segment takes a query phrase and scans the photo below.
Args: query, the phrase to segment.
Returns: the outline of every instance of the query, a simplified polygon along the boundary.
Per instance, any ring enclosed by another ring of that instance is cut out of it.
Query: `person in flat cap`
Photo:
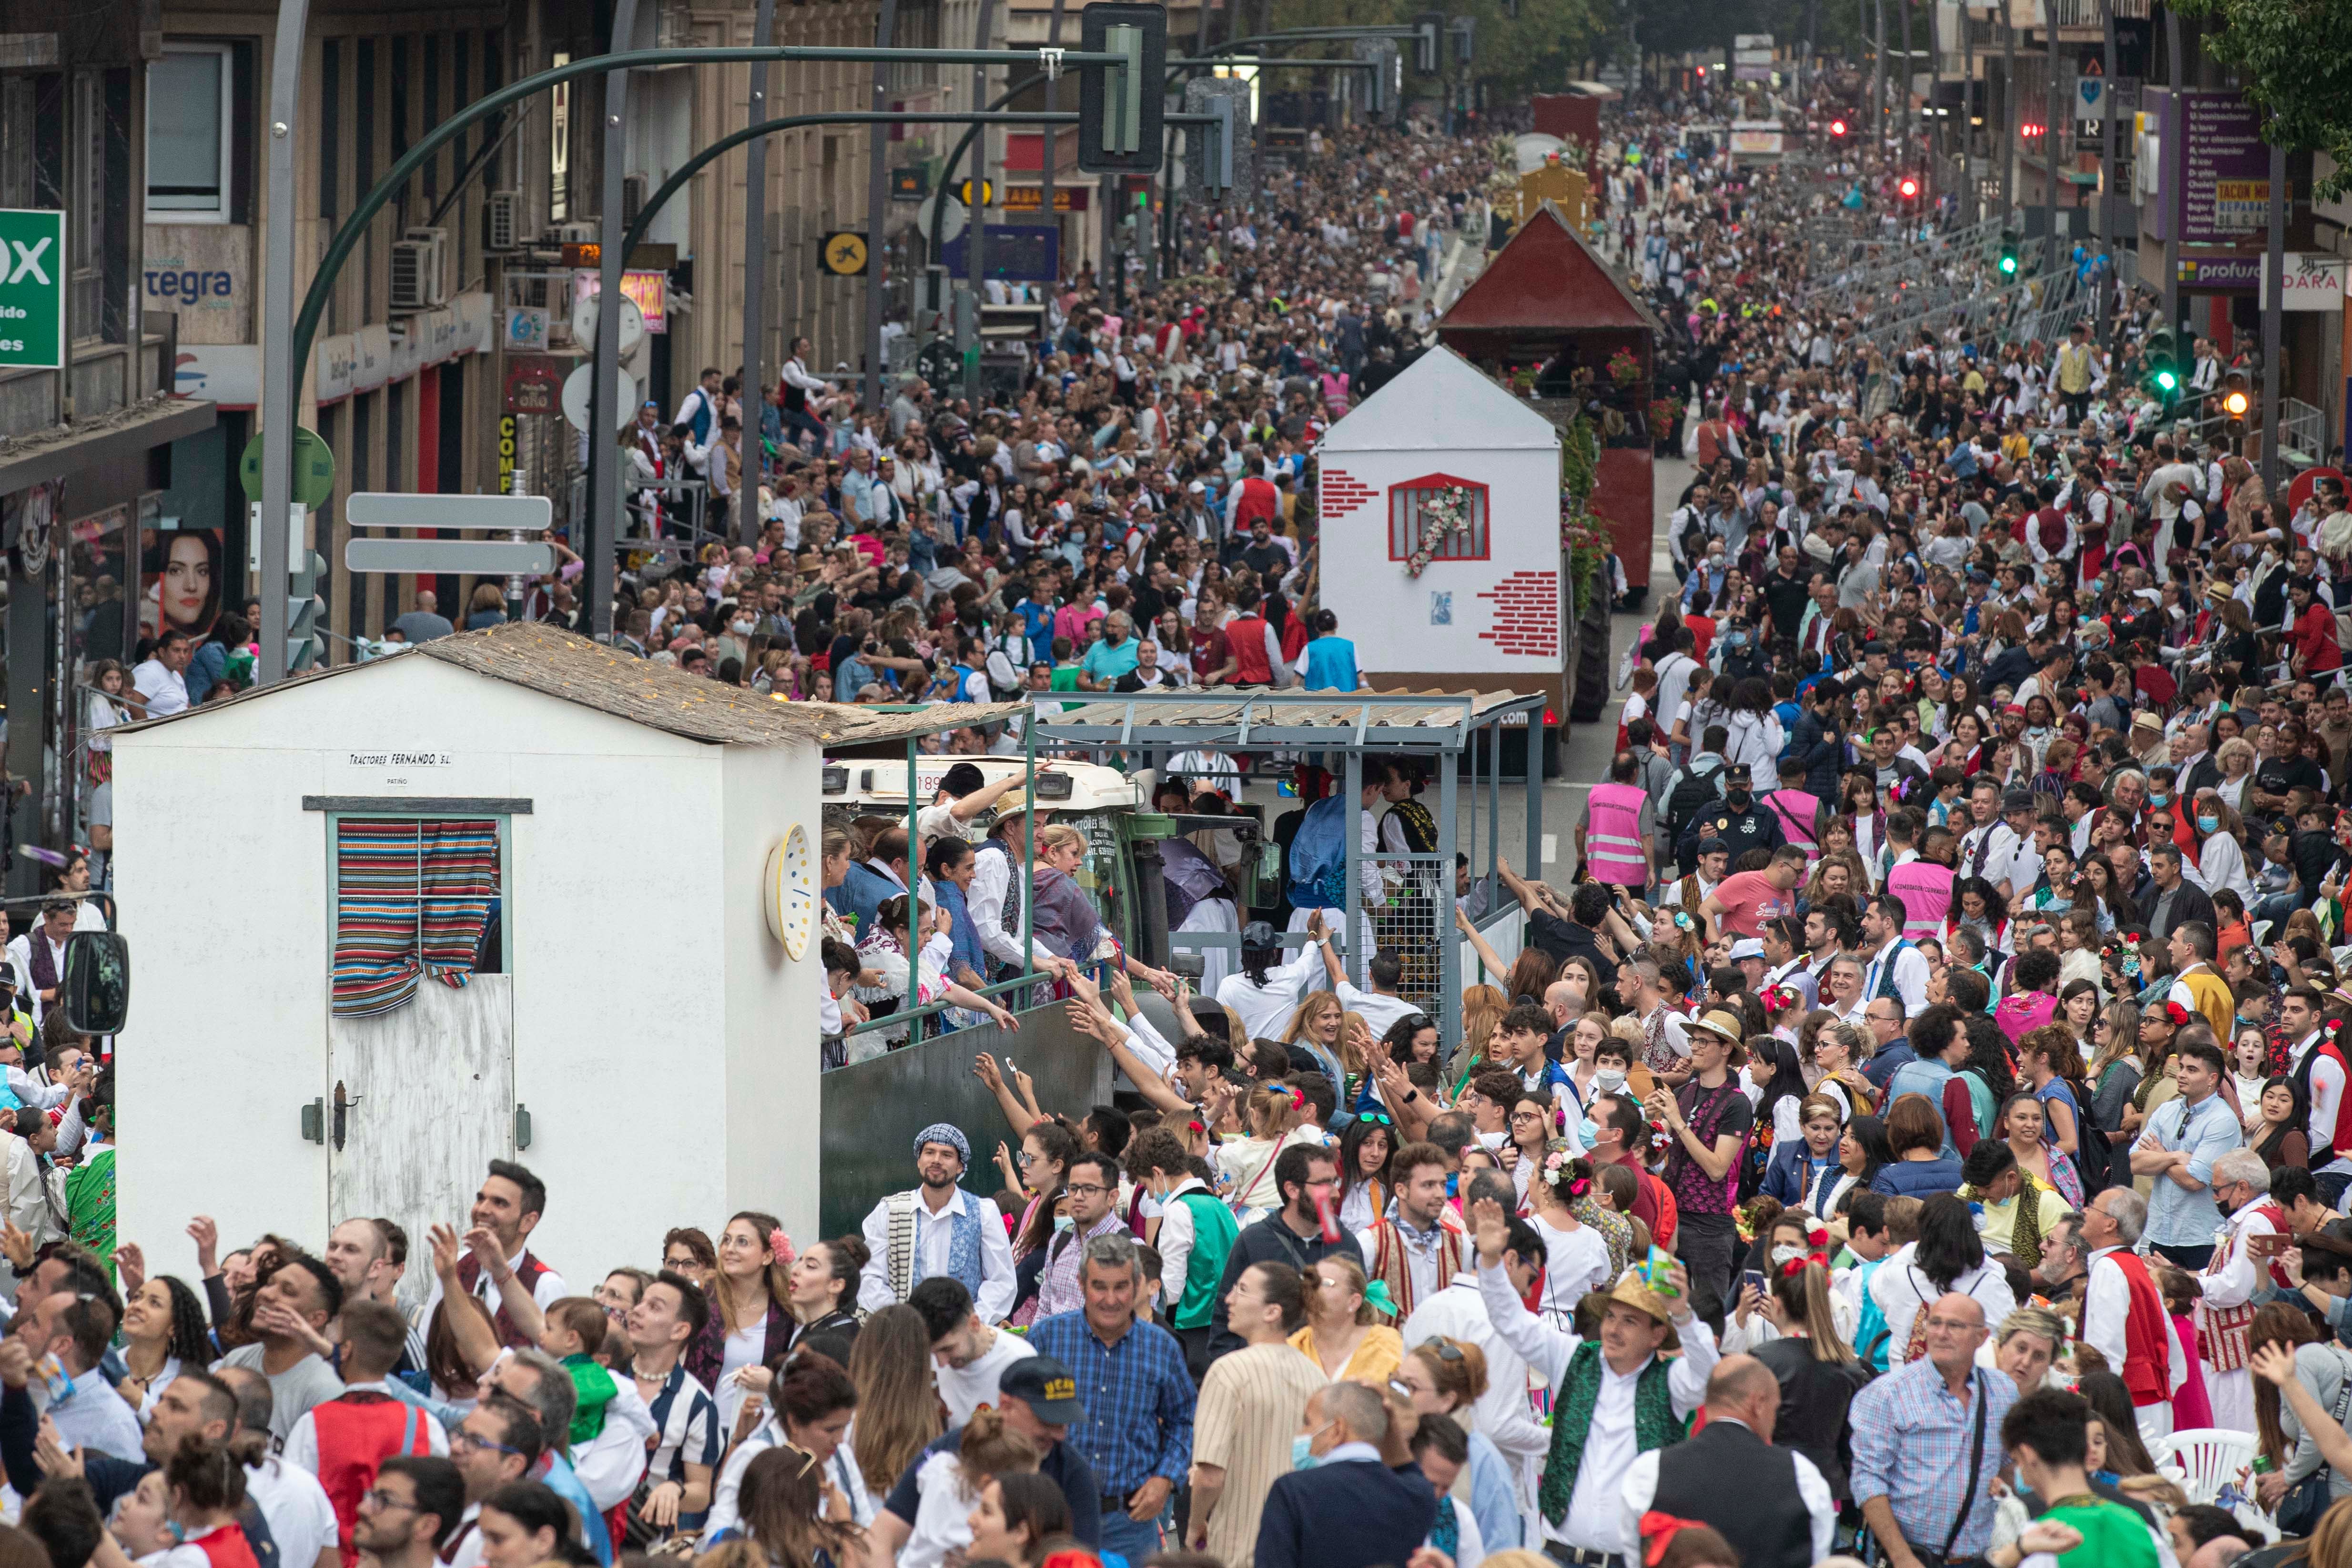
[[[912,1143],[919,1185],[885,1197],[866,1218],[862,1232],[871,1260],[864,1270],[858,1291],[859,1306],[868,1312],[907,1301],[912,1287],[926,1278],[943,1274],[957,1279],[970,1293],[982,1322],[992,1324],[1003,1320],[1014,1305],[1015,1276],[1006,1228],[994,1202],[966,1191],[957,1185],[971,1161],[970,1142],[961,1128],[943,1121],[922,1128]]]

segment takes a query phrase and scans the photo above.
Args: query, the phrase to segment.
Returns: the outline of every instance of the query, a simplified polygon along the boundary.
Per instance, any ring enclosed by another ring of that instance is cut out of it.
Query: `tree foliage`
[[[2249,99],[2268,113],[2265,137],[2274,145],[2328,152],[2338,169],[2315,193],[2325,199],[2337,196],[2352,184],[2352,0],[2184,0],[2182,14],[2203,18],[2211,28],[2204,41],[2214,58],[2237,69]]]

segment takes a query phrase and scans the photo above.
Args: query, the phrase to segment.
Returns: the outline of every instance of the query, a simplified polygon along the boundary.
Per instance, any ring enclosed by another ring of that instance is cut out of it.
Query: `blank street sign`
[[[348,497],[345,507],[346,519],[352,527],[458,528],[544,531],[551,522],[551,503],[544,497],[457,494],[356,493]]]
[[[352,538],[346,545],[345,568],[356,573],[418,574],[541,575],[553,572],[557,560],[552,544],[545,542],[491,540]]]

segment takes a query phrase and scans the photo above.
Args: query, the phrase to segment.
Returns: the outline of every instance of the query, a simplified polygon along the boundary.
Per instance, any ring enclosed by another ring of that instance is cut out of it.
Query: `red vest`
[[[231,1521],[186,1544],[195,1545],[205,1553],[211,1568],[257,1568],[257,1563],[247,1536],[240,1525]]]
[[[1270,685],[1273,682],[1273,673],[1268,658],[1265,639],[1267,623],[1261,616],[1236,616],[1224,628],[1229,648],[1237,664],[1234,683],[1244,685]]]
[[[2145,1260],[2130,1249],[2118,1249],[2109,1255],[2125,1275],[2128,1291],[2125,1366],[2117,1368],[2137,1408],[2167,1402],[2172,1397],[2169,1378],[2172,1331],[2163,1299],[2153,1281]]]
[[[430,1453],[429,1422],[420,1407],[372,1390],[352,1392],[312,1407],[318,1454],[318,1478],[335,1511],[341,1552],[345,1568],[355,1568],[359,1556],[352,1539],[360,1497],[372,1487],[383,1459],[396,1454],[423,1456]]]
[[[535,1341],[517,1326],[501,1304],[493,1314],[494,1323],[502,1344],[510,1349],[535,1348]],[[516,1272],[524,1288],[534,1293],[539,1278],[547,1271],[542,1264],[526,1249]],[[481,1263],[469,1251],[459,1261],[457,1271],[460,1281],[468,1293],[476,1292],[482,1274]]]

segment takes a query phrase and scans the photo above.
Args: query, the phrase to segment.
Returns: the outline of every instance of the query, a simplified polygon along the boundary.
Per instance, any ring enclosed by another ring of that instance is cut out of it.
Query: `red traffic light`
[[[1919,183],[1915,177],[1905,176],[1898,183],[1898,193],[1906,201],[1916,199],[1919,193]]]
[[[1830,132],[1834,137],[1842,138],[1847,134],[1847,122],[1842,119],[1833,119],[1830,125]]]
[[[2040,123],[2028,121],[2022,124],[2020,129],[2022,136],[2029,139],[2041,137],[2045,128]]]

